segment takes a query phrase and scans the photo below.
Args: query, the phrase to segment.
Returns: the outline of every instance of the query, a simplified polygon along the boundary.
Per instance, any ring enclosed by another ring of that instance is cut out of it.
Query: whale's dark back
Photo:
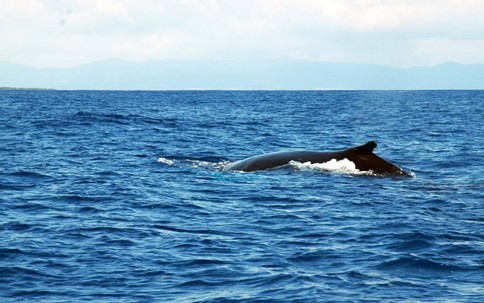
[[[224,169],[225,171],[232,170],[248,172],[273,168],[285,165],[292,161],[318,163],[324,163],[334,159],[339,161],[345,159],[351,160],[359,171],[371,171],[376,174],[381,175],[385,175],[408,174],[405,172],[372,152],[377,145],[375,141],[371,141],[363,145],[339,151],[333,152],[301,151],[278,152],[259,155],[248,158],[228,164]]]

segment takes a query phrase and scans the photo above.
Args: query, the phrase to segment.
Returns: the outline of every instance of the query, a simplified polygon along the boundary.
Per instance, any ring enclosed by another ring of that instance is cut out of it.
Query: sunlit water
[[[0,91],[0,302],[484,302],[484,212],[483,91],[342,91],[328,92],[190,91],[182,92]],[[326,164],[293,163],[280,169],[247,173],[222,171],[224,164],[261,153],[304,149],[332,151],[366,143],[372,139],[379,143],[374,153],[413,173],[412,178],[385,178],[356,174],[350,163]]]

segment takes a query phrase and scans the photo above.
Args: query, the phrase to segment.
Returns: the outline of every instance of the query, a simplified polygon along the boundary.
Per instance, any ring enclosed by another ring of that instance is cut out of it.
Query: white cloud
[[[209,0],[158,1],[154,0],[80,0],[76,1],[32,0],[0,0],[0,60],[22,63],[37,66],[69,66],[113,57],[136,61],[171,58],[198,59],[229,58],[233,59],[290,57],[312,60],[362,62],[401,66],[437,64],[446,61],[456,61],[464,63],[484,63],[484,53],[482,49],[484,38],[484,1],[470,0],[410,0],[406,1],[394,0],[258,0],[237,1]]]

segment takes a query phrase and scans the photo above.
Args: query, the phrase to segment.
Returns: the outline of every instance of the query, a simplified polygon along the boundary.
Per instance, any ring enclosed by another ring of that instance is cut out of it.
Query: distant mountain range
[[[182,90],[186,89],[217,90],[298,90],[337,89],[360,90],[440,89],[484,89],[484,64],[465,65],[451,62],[431,67],[398,68],[368,64],[328,63],[286,59],[233,61],[229,60],[170,60],[136,63],[114,59],[68,68],[34,68],[0,61],[0,87],[31,88],[114,90]]]

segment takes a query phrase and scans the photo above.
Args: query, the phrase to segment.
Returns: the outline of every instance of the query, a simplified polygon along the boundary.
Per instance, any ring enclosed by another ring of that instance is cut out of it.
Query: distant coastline
[[[0,87],[0,90],[4,91],[5,90],[40,90],[45,91],[50,90],[54,90],[56,89],[48,88],[33,88],[27,87],[29,88],[15,87]]]
[[[117,59],[111,59],[68,68],[36,68],[0,61],[0,85],[2,89],[41,90],[55,89],[60,90],[467,90],[484,89],[482,78],[484,74],[484,64],[464,64],[449,62],[434,66],[402,68],[370,64],[325,62],[316,62],[291,59],[255,60],[172,60],[133,62]]]

